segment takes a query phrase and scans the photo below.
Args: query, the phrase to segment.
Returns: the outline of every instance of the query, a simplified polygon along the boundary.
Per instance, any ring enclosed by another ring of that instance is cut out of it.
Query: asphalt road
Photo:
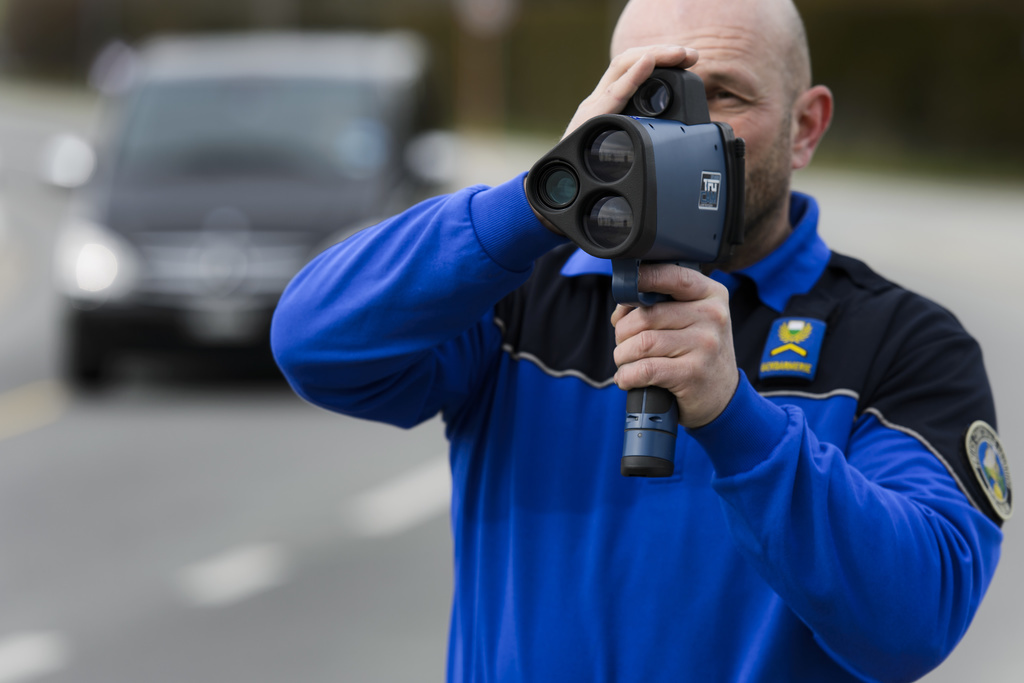
[[[91,129],[93,103],[87,96],[0,84],[0,198],[8,227],[0,232],[0,683],[27,681],[82,683],[227,683],[442,681],[451,575],[442,426],[435,421],[408,432],[331,415],[300,402],[273,375],[241,376],[208,366],[174,366],[138,361],[123,368],[119,383],[99,394],[76,394],[61,383],[56,359],[60,341],[59,312],[50,287],[50,251],[68,197],[37,182],[34,171],[42,144],[54,131]],[[997,398],[1002,435],[1013,462],[1024,445],[1024,372],[1018,349],[1024,330],[1020,303],[1024,279],[1016,264],[1024,248],[1024,185],[993,187],[977,182],[942,182],[816,171],[801,174],[796,185],[817,195],[823,206],[824,235],[833,247],[863,257],[885,274],[948,305],[982,342]],[[975,623],[958,650],[927,681],[1018,681],[1024,666],[1024,550],[1020,519],[1006,525],[1003,563]],[[529,165],[545,148],[545,141],[470,139],[464,149],[464,182],[499,182]]]
[[[68,196],[36,181],[35,170],[43,143],[57,130],[89,131],[92,112],[90,99],[9,86],[0,91],[0,151],[5,169],[0,194],[7,225],[0,247],[0,681],[131,683],[249,683],[443,680],[451,577],[447,511],[446,446],[440,421],[407,432],[332,415],[303,403],[273,374],[244,375],[208,364],[130,358],[111,387],[99,393],[77,394],[59,381],[60,313],[49,282],[54,231],[64,213]]]

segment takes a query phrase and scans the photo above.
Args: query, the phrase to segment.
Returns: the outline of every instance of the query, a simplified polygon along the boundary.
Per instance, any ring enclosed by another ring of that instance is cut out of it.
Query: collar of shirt
[[[744,276],[755,283],[761,302],[779,312],[783,311],[792,296],[804,294],[810,290],[824,271],[830,258],[830,251],[817,232],[819,209],[815,200],[808,195],[793,191],[791,198],[790,219],[793,231],[782,245],[762,260],[744,269],[731,273],[715,270],[710,277],[727,286],[732,293],[739,284],[738,276]],[[566,262],[561,271],[562,275],[568,277],[591,274],[611,276],[611,261],[592,256],[578,248]]]

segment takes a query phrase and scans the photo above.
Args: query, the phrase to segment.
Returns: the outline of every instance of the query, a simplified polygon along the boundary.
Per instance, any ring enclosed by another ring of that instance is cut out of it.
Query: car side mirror
[[[39,168],[39,177],[41,181],[51,186],[68,189],[74,189],[85,185],[93,175],[96,167],[96,154],[91,144],[81,136],[73,133],[60,133],[48,139],[43,148]]]

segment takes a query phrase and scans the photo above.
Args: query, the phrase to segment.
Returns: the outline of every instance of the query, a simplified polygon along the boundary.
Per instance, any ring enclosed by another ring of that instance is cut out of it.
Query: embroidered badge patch
[[[820,320],[807,318],[781,318],[773,323],[762,357],[759,374],[762,379],[778,377],[789,377],[813,380],[815,374],[827,324]]]
[[[1001,443],[994,429],[984,421],[975,421],[967,431],[965,445],[967,455],[977,478],[997,514],[1005,521],[1012,516],[1012,482],[1005,454]]]

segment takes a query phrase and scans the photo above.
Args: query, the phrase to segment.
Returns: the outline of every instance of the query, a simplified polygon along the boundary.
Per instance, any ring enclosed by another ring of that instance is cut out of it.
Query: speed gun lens
[[[554,209],[559,209],[567,207],[575,200],[579,190],[579,184],[575,175],[566,167],[557,166],[547,170],[542,177],[541,186],[541,197],[548,206]]]
[[[595,137],[588,150],[587,159],[590,170],[597,179],[604,182],[614,182],[624,177],[632,167],[635,157],[635,151],[629,135],[624,130],[614,129],[601,132]]]
[[[627,240],[633,231],[634,221],[632,209],[626,199],[620,196],[608,196],[600,199],[594,204],[585,220],[585,228],[587,236],[597,246],[604,249],[611,249],[619,247]]]

